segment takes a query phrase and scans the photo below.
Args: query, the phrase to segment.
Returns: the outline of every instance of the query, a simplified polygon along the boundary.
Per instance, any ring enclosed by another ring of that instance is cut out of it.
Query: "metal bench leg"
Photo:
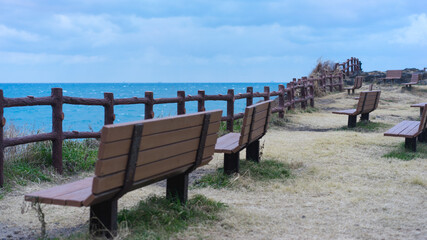
[[[116,199],[113,199],[106,201],[90,206],[90,234],[97,236],[103,236],[107,238],[114,238],[117,233],[117,210],[118,210],[117,206],[118,200]]]
[[[250,160],[259,163],[260,159],[259,158],[259,140],[258,140],[248,144],[248,146],[246,148],[246,160]]]
[[[356,127],[357,115],[351,116],[353,115],[349,115],[348,118],[348,128],[352,128]]]
[[[228,175],[239,172],[239,152],[235,153],[228,154],[226,152],[224,155],[224,173]]]
[[[178,201],[183,204],[187,203],[188,197],[188,173],[184,173],[167,179],[167,181],[166,198],[173,201]]]
[[[405,138],[405,148],[414,152],[416,152],[416,138]]]
[[[367,114],[361,114],[361,120],[364,121],[369,121],[369,113],[365,113]]]

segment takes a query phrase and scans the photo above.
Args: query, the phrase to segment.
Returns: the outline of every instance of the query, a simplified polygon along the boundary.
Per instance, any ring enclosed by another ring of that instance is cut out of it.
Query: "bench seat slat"
[[[396,125],[383,134],[386,136],[405,137],[415,137],[421,133],[417,130],[419,130],[419,121],[407,121],[405,120]]]
[[[92,185],[83,189],[67,194],[59,196],[56,197],[52,199],[52,204],[61,205],[72,206],[79,207],[83,206],[83,201],[84,201],[88,198],[89,198],[92,193]]]
[[[336,114],[351,115],[355,115],[356,111],[356,109],[348,109],[344,110],[334,111],[332,113]]]
[[[81,190],[89,187],[92,185],[93,177],[90,177],[74,182],[62,185],[55,186],[51,188],[44,190],[32,193],[25,195],[25,200],[34,202],[37,201],[44,203],[51,204],[55,198]],[[57,204],[60,205],[66,205],[64,204]]]
[[[236,150],[239,146],[240,133],[230,133],[218,138],[217,142],[215,146],[215,152],[220,153],[231,153]]]

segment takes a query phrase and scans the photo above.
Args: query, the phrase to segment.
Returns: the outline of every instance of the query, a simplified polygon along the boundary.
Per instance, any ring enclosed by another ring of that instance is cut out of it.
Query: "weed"
[[[406,161],[412,160],[418,158],[427,158],[427,146],[424,145],[426,144],[417,144],[417,152],[413,152],[410,150],[405,149],[405,143],[401,143],[400,145],[395,148],[398,148],[382,156],[388,158],[395,158],[400,159]]]
[[[196,181],[193,186],[202,188],[209,186],[216,189],[223,188],[231,188],[239,185],[239,181],[245,182],[248,178],[254,181],[265,181],[277,179],[282,179],[291,177],[291,166],[288,164],[273,160],[265,160],[258,163],[251,161],[240,161],[240,171],[242,174],[238,177],[231,175],[227,175],[223,173],[223,168],[219,168],[215,173],[208,174],[203,176],[200,180]]]
[[[238,119],[233,121],[233,132],[241,132],[241,131],[243,124],[243,119]],[[221,121],[219,130],[218,135],[221,136],[225,135],[226,134],[230,132],[227,129],[227,122],[223,121]]]
[[[389,128],[393,126],[393,125],[385,123],[376,122],[368,121],[360,121],[356,123],[356,127],[352,128],[348,128],[347,126],[342,127],[336,130],[344,130],[360,132],[375,132],[384,130]]]
[[[146,200],[141,202],[136,206],[130,209],[125,209],[119,212],[118,219],[119,223],[123,224],[125,222],[132,234],[128,239],[168,239],[174,234],[183,231],[191,225],[193,225],[220,220],[219,216],[219,212],[227,207],[224,203],[217,202],[209,199],[201,195],[196,195],[192,198],[185,205],[178,202],[170,201],[164,197],[151,196]]]

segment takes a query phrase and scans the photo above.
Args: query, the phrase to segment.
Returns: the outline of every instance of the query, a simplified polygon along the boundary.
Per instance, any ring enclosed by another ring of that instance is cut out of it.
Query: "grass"
[[[180,232],[186,229],[190,226],[201,224],[206,224],[210,222],[220,220],[219,213],[228,206],[223,203],[214,201],[207,198],[202,195],[196,195],[192,198],[184,205],[177,202],[170,201],[164,197],[151,196],[146,200],[141,202],[136,206],[130,209],[126,209],[119,212],[118,221],[121,226],[127,226],[128,230],[132,234],[125,239],[168,239],[175,234]]]
[[[208,186],[216,189],[234,187],[239,185],[239,181],[246,182],[247,178],[253,181],[265,181],[279,179],[283,179],[291,177],[291,166],[287,164],[278,161],[272,160],[265,160],[258,163],[251,161],[240,161],[240,172],[242,177],[237,178],[233,175],[227,175],[223,173],[223,168],[219,168],[215,173],[205,175],[199,180],[195,182],[194,187],[199,188],[208,187]]]
[[[4,170],[5,184],[4,188],[0,190],[0,199],[4,193],[10,191],[17,185],[25,186],[29,182],[35,182],[52,181],[55,177],[56,173],[52,165],[52,145],[50,140],[45,142],[40,142],[19,146],[20,148],[18,152],[14,149],[10,149],[6,154],[6,160],[4,164]],[[84,140],[67,140],[63,142],[63,174],[66,176],[76,174],[80,172],[93,170],[97,157],[98,141],[91,139],[86,139]]]
[[[397,148],[382,156],[385,158],[394,158],[406,161],[409,161],[418,158],[422,158],[427,159],[427,147],[425,143],[417,143],[417,151],[413,152],[410,150],[405,149],[405,144],[404,142],[402,143],[395,147]]]
[[[243,124],[243,119],[238,119],[233,121],[233,132],[240,132]],[[219,136],[222,136],[230,132],[227,129],[227,122],[223,121],[221,121],[220,126],[218,133]]]
[[[385,130],[392,127],[394,125],[384,123],[368,121],[359,121],[356,123],[356,127],[352,128],[348,128],[348,126],[345,126],[338,129],[339,130],[344,130],[360,132],[376,132],[380,131]]]

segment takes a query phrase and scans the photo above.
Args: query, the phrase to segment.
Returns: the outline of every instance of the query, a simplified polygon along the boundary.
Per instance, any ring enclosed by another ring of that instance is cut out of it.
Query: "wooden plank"
[[[137,166],[162,159],[193,151],[197,150],[200,138],[194,138],[194,139],[182,142],[180,142],[160,147],[147,150],[140,151],[138,157]],[[109,174],[114,172],[114,170],[119,171],[125,169],[127,162],[128,156],[129,155],[125,154],[123,155],[107,159],[98,160],[95,167],[95,176],[101,176],[105,174]],[[212,134],[208,135],[205,146],[210,146],[215,144],[217,139],[217,133]]]
[[[334,111],[331,113],[336,114],[350,115],[354,115],[356,113],[356,109],[345,109],[347,110]]]
[[[30,201],[35,202],[38,198],[40,202],[45,203],[52,203],[52,199],[58,196],[63,195],[80,190],[92,185],[93,177],[89,177],[84,179],[74,182],[62,185],[60,185],[47,189],[32,193],[25,195],[25,199],[26,201]]]
[[[143,137],[142,138],[140,146],[140,151],[161,146],[171,144],[177,142],[189,140],[201,137],[200,136],[202,127],[200,122],[200,125],[188,128],[176,130],[174,131],[164,132]],[[110,158],[126,154],[129,152],[131,141],[131,139],[126,139],[113,142],[105,143],[101,142],[98,153],[98,159],[103,159]],[[209,125],[208,134],[212,134],[217,132],[219,128],[220,123],[220,121],[213,122]],[[148,127],[149,126],[145,126],[144,129]]]
[[[418,133],[419,122],[417,121],[402,121],[402,122],[396,125],[384,133],[385,136],[389,136],[406,137],[412,137]]]
[[[136,182],[145,179],[156,177],[156,176],[165,172],[172,171],[175,169],[180,169],[185,166],[191,167],[195,160],[195,154],[193,158],[188,158],[186,153],[185,155],[178,156],[160,161],[154,162],[140,166],[136,167],[134,181]],[[94,194],[99,194],[106,191],[120,187],[123,185],[124,177],[125,173],[126,172],[123,171],[110,175],[99,177],[94,177],[93,190],[92,190]],[[205,161],[213,155],[211,154],[207,157],[202,160]]]
[[[240,133],[230,133],[218,138],[217,142],[215,146],[215,149],[230,149],[229,146],[239,141],[240,135]]]
[[[92,186],[90,186],[85,188],[78,191],[73,192],[66,194],[54,197],[52,200],[52,204],[61,205],[72,206],[79,207],[83,206],[83,201],[84,201],[88,198],[89,198],[92,193]]]
[[[132,134],[133,129],[133,125],[137,123],[144,123],[145,127],[144,126],[143,136],[147,136],[156,133],[171,131],[177,129],[181,129],[196,126],[201,124],[205,113],[211,113],[211,121],[214,122],[219,121],[222,113],[221,109],[199,113],[189,114],[170,117],[159,119],[153,119],[137,121],[133,122],[116,124],[110,125],[105,125],[102,130],[101,138],[101,142],[109,142],[121,140],[130,138]]]

